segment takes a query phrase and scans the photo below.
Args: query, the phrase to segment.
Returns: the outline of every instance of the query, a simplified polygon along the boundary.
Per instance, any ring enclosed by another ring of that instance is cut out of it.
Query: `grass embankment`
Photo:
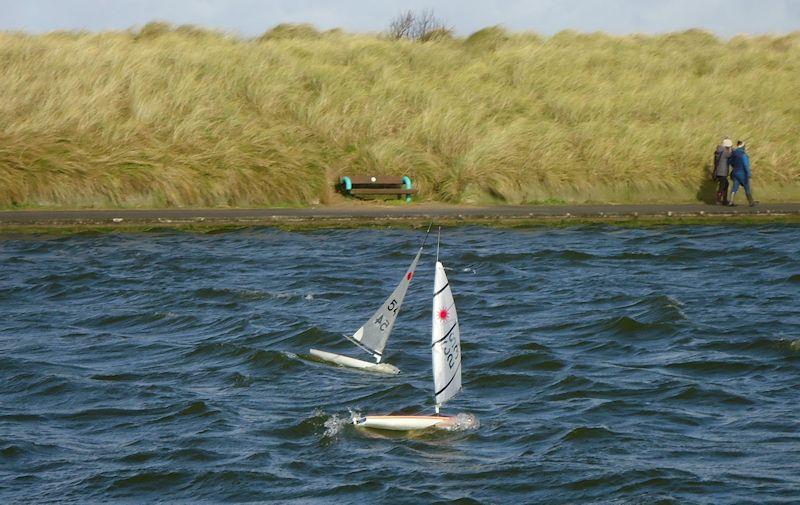
[[[722,134],[749,139],[756,197],[764,201],[800,201],[800,33],[779,37],[737,37],[725,42],[699,31],[657,36],[616,36],[564,32],[549,38],[487,29],[462,39],[445,38],[423,43],[283,26],[250,41],[196,29],[149,25],[138,32],[24,34],[0,33],[0,207],[118,207],[299,205],[332,201],[335,178],[349,173],[408,174],[414,179],[423,199],[462,203],[597,202],[692,202],[709,195],[706,173],[714,147]]]

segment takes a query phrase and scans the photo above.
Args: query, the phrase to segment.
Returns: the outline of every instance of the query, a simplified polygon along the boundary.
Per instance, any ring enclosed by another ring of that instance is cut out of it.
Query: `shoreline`
[[[264,226],[290,230],[305,230],[330,228],[385,227],[417,227],[435,221],[445,226],[481,225],[500,227],[569,226],[604,224],[623,226],[642,226],[708,224],[800,223],[800,204],[765,204],[754,207],[726,207],[702,204],[610,205],[548,205],[526,206],[462,206],[424,203],[402,206],[368,205],[321,206],[306,208],[219,209],[131,209],[109,210],[28,210],[0,211],[0,234],[26,233],[128,232],[170,230],[209,232]]]

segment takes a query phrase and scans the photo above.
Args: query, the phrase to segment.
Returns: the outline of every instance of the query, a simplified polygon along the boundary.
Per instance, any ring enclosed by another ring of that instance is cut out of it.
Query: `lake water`
[[[369,359],[340,335],[356,330],[400,280],[425,233],[411,230],[350,230],[292,233],[263,228],[207,235],[175,232],[1,237],[0,248],[0,502],[130,501],[342,503],[759,503],[798,502],[800,490],[800,226],[764,225],[625,228],[603,226],[509,230],[474,227],[444,229],[441,254],[453,289],[461,323],[464,390],[443,409],[444,413],[473,413],[481,424],[468,430],[404,435],[363,431],[349,424],[353,413],[431,413],[430,324],[434,248],[427,247],[385,354],[404,373],[389,378],[329,367],[307,359],[309,346]]]

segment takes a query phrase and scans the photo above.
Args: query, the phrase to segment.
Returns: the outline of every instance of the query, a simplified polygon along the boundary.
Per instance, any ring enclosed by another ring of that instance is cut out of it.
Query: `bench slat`
[[[371,181],[372,176],[350,176],[349,179],[353,185],[369,184],[394,185],[403,185],[403,178],[395,176],[375,176],[376,180],[375,182]]]
[[[413,194],[417,192],[416,188],[409,189],[401,188],[395,188],[397,189],[389,188],[354,188],[349,191],[350,194]]]

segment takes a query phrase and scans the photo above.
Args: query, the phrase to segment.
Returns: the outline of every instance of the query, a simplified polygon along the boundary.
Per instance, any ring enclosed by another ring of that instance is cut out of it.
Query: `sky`
[[[547,36],[567,28],[584,32],[603,31],[617,34],[638,33],[659,33],[696,28],[706,29],[724,38],[740,34],[786,33],[800,30],[800,0],[469,0],[143,0],[0,0],[0,30],[18,30],[36,33],[57,30],[104,30],[137,27],[154,20],[214,28],[247,36],[259,35],[278,23],[311,23],[322,29],[341,28],[353,32],[377,32],[385,30],[392,18],[405,10],[420,11],[430,9],[459,34],[466,35],[482,28],[498,24],[515,31],[534,31]]]

